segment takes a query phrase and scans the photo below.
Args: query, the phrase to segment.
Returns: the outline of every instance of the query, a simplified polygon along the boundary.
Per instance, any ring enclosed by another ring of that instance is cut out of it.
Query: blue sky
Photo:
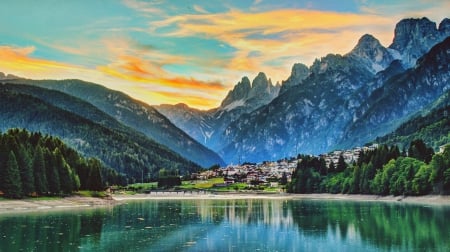
[[[438,24],[447,14],[450,7],[450,1],[403,0],[393,1],[349,0],[345,1],[282,1],[255,0],[217,1],[160,0],[147,1],[133,0],[59,1],[55,0],[3,0],[0,12],[0,29],[2,36],[0,40],[0,71],[34,79],[58,79],[75,78],[96,82],[114,89],[123,91],[150,104],[182,102],[194,107],[206,109],[217,106],[227,93],[244,75],[252,79],[262,70],[275,82],[288,78],[293,63],[300,62],[310,65],[316,59],[331,53],[344,54],[351,50],[362,35],[369,33],[378,38],[383,45],[388,46],[392,40],[395,25],[401,18],[425,16]]]

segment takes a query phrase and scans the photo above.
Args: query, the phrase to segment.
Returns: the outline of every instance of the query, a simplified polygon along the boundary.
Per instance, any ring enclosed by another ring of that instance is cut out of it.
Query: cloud
[[[213,107],[217,107],[219,105],[217,97],[208,97],[203,94],[191,95],[182,94],[178,92],[166,92],[162,91],[157,93],[162,96],[167,102],[167,103],[172,104],[180,103],[181,100],[184,103],[189,104],[189,106],[202,109],[208,109]]]
[[[4,46],[0,46],[0,68],[13,73],[16,75],[40,75],[44,73],[54,75],[61,72],[66,72],[73,71],[78,69],[77,67],[69,64],[48,60],[36,58],[30,56],[35,50],[35,46],[22,47]]]
[[[202,7],[198,5],[193,5],[194,10],[200,13],[210,13],[207,11]]]
[[[160,8],[154,7],[157,5],[162,1],[149,1],[145,2],[136,0],[123,0],[124,5],[132,9],[139,10],[137,11],[142,12],[150,14],[157,14],[159,15],[164,13]]]
[[[427,17],[431,19],[436,19],[432,21],[439,22],[443,19],[448,17],[448,11],[450,8],[450,2],[447,0],[438,0],[432,1],[432,5],[428,0],[401,1],[389,2],[388,4],[371,0],[359,1],[360,6],[360,10],[364,13],[366,13],[374,15],[387,16],[398,21],[399,20],[405,18],[416,18]]]
[[[182,94],[186,90],[198,90],[208,92],[221,92],[227,88],[218,81],[209,81],[199,80],[193,77],[187,77],[167,71],[166,68],[170,65],[177,65],[187,64],[187,59],[182,56],[169,54],[157,50],[152,47],[147,47],[137,46],[135,41],[127,39],[105,40],[106,47],[109,52],[110,63],[106,65],[97,66],[98,70],[107,75],[130,81],[142,83],[146,83],[154,87],[154,90],[157,90],[159,86],[175,88]]]
[[[168,37],[184,37],[199,36],[204,38],[215,39],[236,49],[232,59],[228,63],[226,68],[238,71],[245,71],[253,73],[264,71],[277,80],[286,79],[293,61],[287,61],[275,69],[271,63],[287,57],[291,59],[295,57],[301,62],[311,64],[315,58],[323,56],[331,52],[343,54],[351,50],[361,36],[366,33],[371,32],[383,42],[392,41],[392,30],[396,21],[378,15],[343,13],[297,9],[278,9],[263,12],[245,12],[237,10],[232,10],[223,13],[191,15],[191,14],[174,16],[163,20],[152,22],[153,31],[165,29],[169,31],[163,34]],[[255,56],[255,51],[262,52]]]

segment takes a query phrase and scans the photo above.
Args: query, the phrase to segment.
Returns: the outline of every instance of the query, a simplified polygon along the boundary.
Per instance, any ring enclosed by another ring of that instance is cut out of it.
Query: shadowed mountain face
[[[193,110],[186,106],[161,106],[157,108],[180,128],[220,154],[226,162],[273,160],[302,153],[318,154],[339,148],[361,145],[391,131],[410,116],[434,101],[448,89],[448,66],[449,62],[446,52],[450,30],[449,19],[444,19],[439,26],[427,19],[404,19],[396,25],[393,43],[387,48],[383,46],[370,34],[363,35],[352,51],[343,56],[330,54],[316,61],[309,67],[302,64],[295,64],[289,77],[283,83],[277,96],[273,96],[269,99],[260,98],[261,103],[256,106],[244,106],[254,85],[250,85],[249,79],[244,77],[226,97],[219,108],[208,111],[196,111],[194,116],[187,116]]]
[[[168,167],[177,169],[184,174],[197,171],[200,167],[196,164],[184,158],[165,147],[148,138],[143,134],[123,125],[91,104],[79,99],[60,92],[32,86],[13,84],[0,84],[0,130],[4,131],[10,128],[24,128],[28,130],[59,137],[67,144],[88,157],[96,157],[108,166],[123,174],[126,174],[130,181],[142,179],[143,175],[147,178],[155,178],[161,168]]]
[[[79,80],[66,80],[58,81],[46,80],[40,81],[19,79],[14,81],[16,83],[24,83],[45,88],[57,90],[66,93],[90,103],[122,124],[142,133],[148,137],[178,153],[182,156],[204,167],[208,167],[217,164],[224,164],[223,160],[215,153],[198,142],[174,125],[164,116],[151,106],[139,101],[135,100],[121,92],[110,90],[100,85]]]

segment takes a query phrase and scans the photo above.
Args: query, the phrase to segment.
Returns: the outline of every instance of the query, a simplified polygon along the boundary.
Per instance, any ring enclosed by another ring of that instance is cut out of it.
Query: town
[[[199,173],[192,174],[192,179],[201,180],[206,180],[217,177],[224,177],[224,184],[216,184],[217,187],[230,185],[236,183],[247,183],[249,187],[255,186],[260,184],[264,184],[270,187],[278,187],[280,184],[283,185],[291,181],[293,173],[301,159],[297,158],[291,158],[289,159],[283,159],[276,161],[266,161],[258,164],[254,163],[232,164],[225,167],[219,167]],[[317,156],[325,160],[327,167],[332,163],[336,165],[338,162],[340,157],[342,156],[345,162],[349,164],[356,162],[361,152],[375,150],[378,146],[378,144],[373,144],[369,146],[358,147],[348,150],[338,150]]]

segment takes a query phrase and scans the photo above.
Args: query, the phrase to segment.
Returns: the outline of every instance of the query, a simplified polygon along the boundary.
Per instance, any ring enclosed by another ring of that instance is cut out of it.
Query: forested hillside
[[[64,80],[37,80],[19,79],[9,80],[7,82],[18,84],[27,84],[60,91],[90,103],[100,110],[112,117],[122,124],[142,133],[159,144],[167,147],[184,158],[192,161],[204,167],[208,167],[217,164],[224,165],[223,161],[216,153],[202,145],[170,122],[166,117],[161,114],[153,107],[143,102],[137,100],[121,92],[109,89],[101,85],[74,79]]]
[[[27,196],[50,195],[66,195],[78,190],[94,190],[98,191],[103,190],[105,185],[120,184],[124,183],[124,177],[120,175],[115,171],[104,167],[98,159],[92,158],[84,158],[74,150],[65,145],[60,139],[50,136],[37,133],[31,133],[25,130],[12,129],[0,135],[0,191],[2,191],[5,197],[14,198],[21,198]]]
[[[60,137],[67,144],[88,157],[96,157],[121,174],[125,174],[129,178],[129,182],[144,178],[149,179],[155,178],[160,168],[178,169],[181,174],[197,171],[200,167],[194,163],[185,159],[161,145],[141,135],[135,135],[130,131],[126,132],[109,128],[68,111],[54,106],[40,99],[24,94],[9,90],[4,85],[0,85],[0,130],[5,131],[10,128],[25,128],[29,130]]]

